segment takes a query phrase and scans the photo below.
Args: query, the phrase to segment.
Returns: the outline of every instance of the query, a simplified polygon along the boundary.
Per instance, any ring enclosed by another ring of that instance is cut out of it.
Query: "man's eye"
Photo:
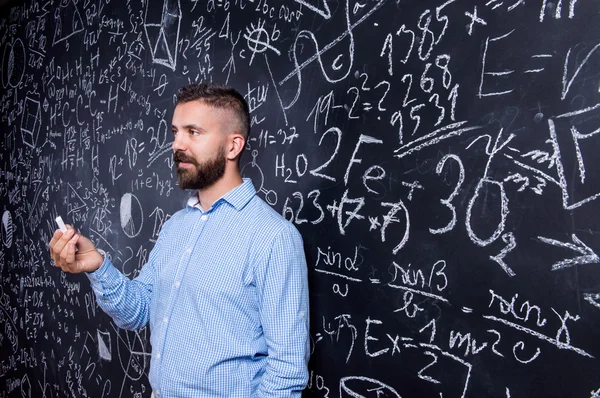
[[[198,131],[194,130],[190,130],[190,134],[195,136],[200,134]]]

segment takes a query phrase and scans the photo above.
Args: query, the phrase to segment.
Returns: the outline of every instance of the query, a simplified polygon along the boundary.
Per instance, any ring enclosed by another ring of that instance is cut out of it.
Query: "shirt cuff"
[[[112,264],[109,258],[103,250],[97,250],[104,258],[102,265],[96,270],[92,272],[86,274],[92,285],[99,286],[104,282],[114,279],[119,279],[120,273]]]

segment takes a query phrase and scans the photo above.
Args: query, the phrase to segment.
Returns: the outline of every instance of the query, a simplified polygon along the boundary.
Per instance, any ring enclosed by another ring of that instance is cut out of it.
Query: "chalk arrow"
[[[583,255],[580,256],[563,260],[553,264],[552,269],[553,271],[578,265],[590,264],[595,263],[600,263],[600,258],[591,248],[586,245],[573,233],[572,238],[573,243],[564,242],[539,236],[538,237],[542,242],[559,247],[568,248]]]
[[[232,55],[222,70],[222,73],[227,67],[228,69],[228,71],[226,80],[225,84],[226,83],[227,85],[232,69],[235,75],[236,72],[235,61]]]

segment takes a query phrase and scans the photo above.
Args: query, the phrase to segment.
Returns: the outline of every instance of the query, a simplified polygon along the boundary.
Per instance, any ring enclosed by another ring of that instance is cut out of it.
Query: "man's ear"
[[[227,152],[227,159],[232,160],[236,159],[240,154],[244,148],[246,141],[243,135],[239,134],[232,134],[229,140],[229,144]]]

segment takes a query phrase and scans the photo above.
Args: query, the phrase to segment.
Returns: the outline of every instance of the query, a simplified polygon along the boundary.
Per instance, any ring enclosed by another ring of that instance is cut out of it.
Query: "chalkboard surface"
[[[244,176],[253,178],[258,194],[298,228],[304,238],[310,277],[312,353],[307,397],[600,397],[600,28],[600,3],[594,0],[439,0],[435,1],[231,0],[48,0],[3,7],[0,16],[0,191],[2,216],[0,254],[0,397],[149,397],[149,328],[133,332],[121,330],[99,309],[85,275],[66,275],[51,266],[47,246],[58,215],[90,237],[128,277],[137,276],[164,222],[184,204],[189,193],[177,188],[172,158],[170,125],[176,89],[193,81],[215,81],[231,84],[244,94],[251,108],[252,132],[242,163]]]

